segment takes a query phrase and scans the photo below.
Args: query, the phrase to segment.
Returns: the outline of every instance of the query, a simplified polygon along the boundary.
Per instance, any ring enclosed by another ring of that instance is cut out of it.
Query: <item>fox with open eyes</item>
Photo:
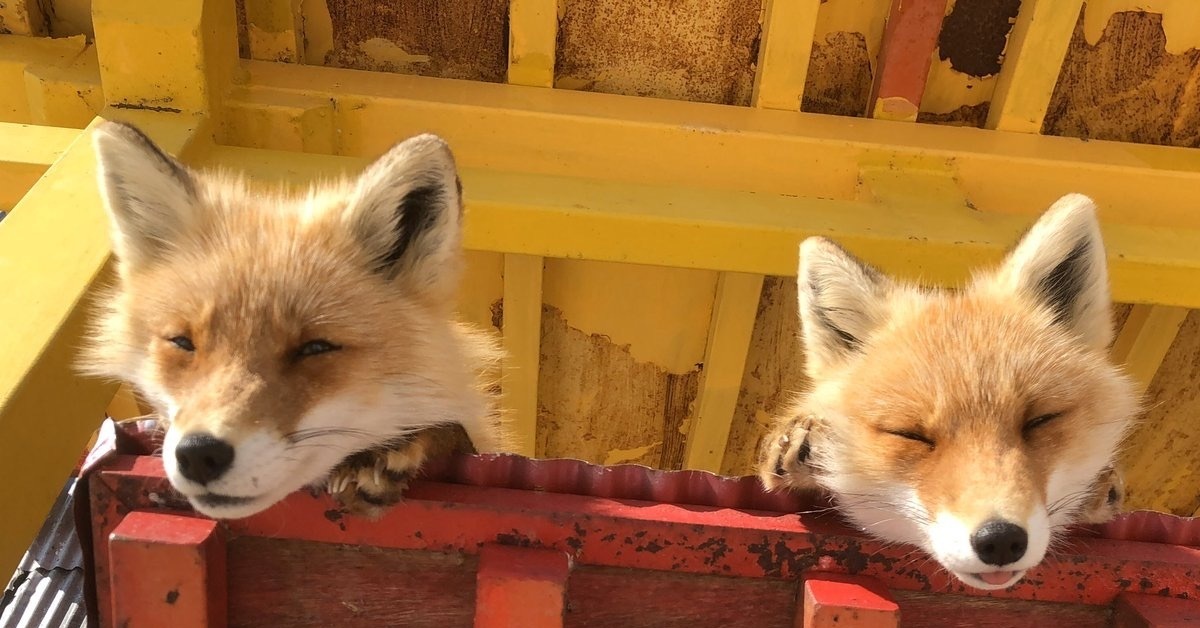
[[[349,511],[373,516],[400,499],[407,482],[433,450],[449,446],[494,452],[508,447],[487,376],[500,355],[490,338],[455,321],[453,313],[461,268],[461,191],[452,154],[442,140],[427,134],[400,143],[354,179],[315,187],[300,195],[253,191],[239,179],[191,170],[157,148],[146,136],[130,125],[107,121],[93,132],[102,195],[110,220],[117,281],[105,295],[84,362],[84,371],[132,383],[167,427],[162,454],[169,481],[198,511],[216,518],[240,518],[259,512],[306,485],[323,484]],[[464,433],[471,443],[445,436]]]
[[[758,476],[771,489],[825,488],[836,498],[840,511],[864,531],[887,541],[919,545],[963,583],[979,589],[1010,587],[1044,558],[1055,535],[1071,523],[1100,522],[1116,514],[1122,499],[1122,482],[1113,465],[1117,449],[1140,407],[1134,384],[1107,358],[1113,335],[1105,256],[1093,201],[1077,193],[1061,198],[1036,222],[998,268],[977,275],[963,290],[951,292],[909,286],[886,277],[824,238],[810,238],[801,245],[798,290],[807,373],[813,385],[791,410],[777,419],[762,444]]]

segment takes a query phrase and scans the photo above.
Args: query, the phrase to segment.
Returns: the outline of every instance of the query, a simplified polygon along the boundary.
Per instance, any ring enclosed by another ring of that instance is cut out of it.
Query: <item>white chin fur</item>
[[[168,429],[163,446],[163,459],[164,469],[173,487],[186,498],[198,512],[215,519],[232,519],[250,516],[268,508],[295,491],[324,479],[333,467],[343,459],[347,452],[334,448],[289,448],[280,437],[266,432],[256,432],[236,445],[233,465],[217,479],[204,485],[200,485],[185,478],[178,469],[174,450],[181,437],[179,430]]]
[[[928,550],[937,561],[963,583],[978,589],[989,590],[1004,589],[1016,583],[1027,570],[1042,562],[1049,546],[1050,534],[1049,521],[1044,507],[1036,507],[1032,515],[1022,522],[1018,522],[1027,532],[1027,549],[1019,560],[1000,566],[990,565],[980,560],[972,546],[971,539],[974,529],[950,513],[942,512],[937,515],[928,530]],[[979,578],[978,574],[999,572],[1001,571],[1015,572],[1014,576],[999,584],[990,584]]]

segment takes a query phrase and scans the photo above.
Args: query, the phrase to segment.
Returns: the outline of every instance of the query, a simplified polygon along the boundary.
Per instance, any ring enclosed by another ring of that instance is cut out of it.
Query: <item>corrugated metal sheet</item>
[[[72,628],[86,626],[86,611],[84,599],[85,575],[82,549],[77,537],[73,509],[74,492],[78,482],[73,477],[65,485],[37,536],[21,561],[0,602],[0,626],[7,628]]]

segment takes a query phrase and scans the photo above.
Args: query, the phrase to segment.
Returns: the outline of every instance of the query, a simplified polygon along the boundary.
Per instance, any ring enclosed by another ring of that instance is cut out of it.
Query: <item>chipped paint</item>
[[[1096,46],[1104,35],[1114,13],[1123,12],[1148,12],[1162,15],[1162,27],[1166,38],[1164,51],[1173,55],[1183,54],[1191,49],[1200,48],[1200,29],[1195,26],[1200,23],[1200,2],[1189,0],[1181,2],[1177,0],[1087,0],[1085,5],[1083,33],[1089,45]]]
[[[662,441],[656,441],[656,442],[646,445],[629,449],[615,449],[611,450],[606,453],[602,464],[607,465],[612,465],[636,462],[644,458],[662,445]]]
[[[408,53],[393,42],[379,37],[375,37],[358,43],[359,50],[377,65],[384,66],[390,66],[398,68],[419,63],[427,63],[431,60],[429,55],[413,54]]]

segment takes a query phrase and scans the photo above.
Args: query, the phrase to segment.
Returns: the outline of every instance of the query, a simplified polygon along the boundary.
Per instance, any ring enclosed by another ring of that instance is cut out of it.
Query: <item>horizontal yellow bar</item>
[[[231,95],[228,108],[255,110],[255,124],[227,125],[224,143],[279,149],[271,131],[292,121],[297,97],[330,104],[331,122],[320,130],[340,155],[376,156],[398,139],[424,131],[438,132],[450,142],[463,165],[499,170],[608,179],[655,185],[696,187],[847,200],[856,198],[861,164],[868,162],[907,171],[924,168],[946,170],[958,182],[971,205],[983,212],[1037,214],[1065,192],[1083,192],[1098,199],[1106,222],[1177,228],[1200,228],[1200,214],[1192,210],[1200,190],[1200,150],[1075,139],[706,104],[296,65],[243,61],[246,80]]]
[[[0,122],[0,210],[10,211],[47,169],[79,135],[79,130]]]
[[[811,234],[834,237],[867,260],[905,276],[936,283],[958,282],[968,277],[971,266],[998,260],[1032,218],[947,207],[933,209],[919,202],[875,203],[622,183],[464,167],[462,174],[468,213],[465,245],[473,249],[566,258],[576,258],[777,275],[795,275],[798,242]],[[1130,225],[1105,224],[1115,299],[1126,302],[1200,307],[1200,230],[1165,229]],[[219,146],[204,157],[201,164],[243,170],[264,180],[298,182],[363,168],[363,159]]]

